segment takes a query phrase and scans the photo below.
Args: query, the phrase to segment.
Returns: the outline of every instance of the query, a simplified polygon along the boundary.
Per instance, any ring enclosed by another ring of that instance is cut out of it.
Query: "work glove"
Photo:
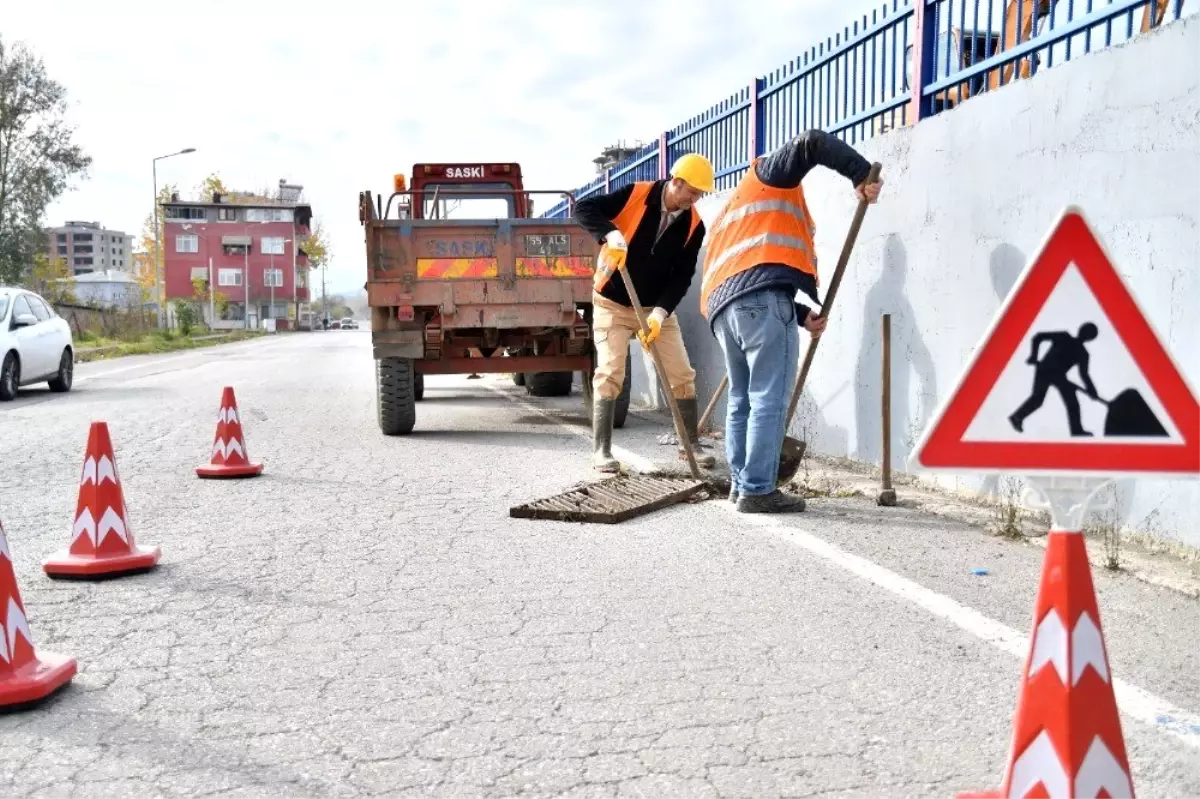
[[[664,309],[655,307],[646,319],[646,324],[649,329],[649,334],[639,331],[636,335],[641,342],[644,349],[649,350],[650,345],[656,341],[661,332],[662,324],[668,314]]]
[[[622,233],[618,230],[614,230],[605,235],[605,243],[602,248],[602,255],[615,271],[619,271],[624,267],[626,260],[628,245]]]

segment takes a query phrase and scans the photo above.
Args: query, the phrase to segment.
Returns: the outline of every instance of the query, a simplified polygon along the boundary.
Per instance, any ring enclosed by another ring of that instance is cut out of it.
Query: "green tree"
[[[309,234],[300,240],[299,248],[308,258],[307,268],[303,276],[297,276],[309,289],[310,304],[315,298],[315,293],[310,275],[317,271],[326,269],[331,259],[330,249],[323,224],[320,218],[314,218]]]
[[[8,45],[0,35],[0,282],[19,283],[38,251],[45,247],[44,218],[46,208],[67,189],[73,177],[85,177],[92,161],[73,140],[75,129],[66,123],[66,89],[49,77],[42,61],[23,43]]]
[[[209,201],[214,193],[218,193],[222,195],[228,195],[229,191],[217,173],[210,173],[197,188],[197,195],[201,201]]]
[[[26,286],[36,292],[52,303],[75,303],[75,281],[74,276],[65,259],[56,257],[52,258],[40,252],[33,256],[33,265]]]
[[[183,300],[175,301],[176,319],[181,334],[185,336],[190,336],[198,322],[199,316],[193,303]]]
[[[157,301],[162,306],[164,298],[158,295],[157,277],[161,272],[165,258],[164,253],[167,242],[162,237],[164,226],[161,204],[171,201],[172,195],[178,192],[178,187],[174,183],[160,187],[157,201],[158,207],[158,228],[155,227],[155,216],[153,208],[144,220],[140,244],[141,252],[134,254],[135,277],[141,288],[144,301]],[[156,247],[156,234],[158,243]]]

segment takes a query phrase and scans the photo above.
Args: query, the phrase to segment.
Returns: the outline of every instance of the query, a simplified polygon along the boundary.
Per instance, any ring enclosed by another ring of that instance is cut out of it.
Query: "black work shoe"
[[[737,501],[736,508],[739,513],[796,513],[805,511],[806,503],[802,497],[786,494],[778,490],[776,490],[769,494],[763,495],[743,495]]]

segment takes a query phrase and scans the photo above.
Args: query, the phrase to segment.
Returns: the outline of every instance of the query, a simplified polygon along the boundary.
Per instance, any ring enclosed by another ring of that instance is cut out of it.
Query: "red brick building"
[[[224,302],[210,303],[217,320],[211,324],[218,328],[260,327],[263,319],[274,318],[278,328],[310,325],[308,257],[298,245],[310,232],[312,208],[301,199],[302,187],[280,181],[279,195],[271,201],[254,201],[238,196],[213,195],[200,201],[182,201],[176,196],[162,206],[163,226],[162,240],[165,290],[170,316],[174,318],[174,301],[196,299],[196,281],[213,288]],[[199,302],[204,318],[209,321],[210,302]]]

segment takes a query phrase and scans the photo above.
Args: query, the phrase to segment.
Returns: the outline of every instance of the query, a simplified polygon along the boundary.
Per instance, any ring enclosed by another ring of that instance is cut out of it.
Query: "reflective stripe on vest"
[[[654,185],[653,180],[634,183],[630,196],[619,214],[612,221],[625,239],[627,244],[631,244],[645,214],[650,192]],[[615,271],[603,255],[606,250],[603,246],[593,281],[594,291],[600,293],[612,277]],[[685,244],[689,241],[702,220],[694,207],[688,210],[690,217],[690,225]]]
[[[729,213],[724,214],[718,221],[711,233],[714,234],[733,222],[738,221],[750,215],[770,211],[777,211],[789,214],[802,221],[808,228],[810,237],[815,236],[815,227],[808,216],[802,208],[787,200],[773,199],[775,200],[761,200],[749,203]]]
[[[815,231],[802,188],[780,189],[768,186],[759,180],[754,170],[756,159],[738,185],[710,232],[701,286],[700,309],[707,319],[708,299],[716,288],[735,275],[761,264],[781,264],[817,277],[815,248],[813,242]]]

